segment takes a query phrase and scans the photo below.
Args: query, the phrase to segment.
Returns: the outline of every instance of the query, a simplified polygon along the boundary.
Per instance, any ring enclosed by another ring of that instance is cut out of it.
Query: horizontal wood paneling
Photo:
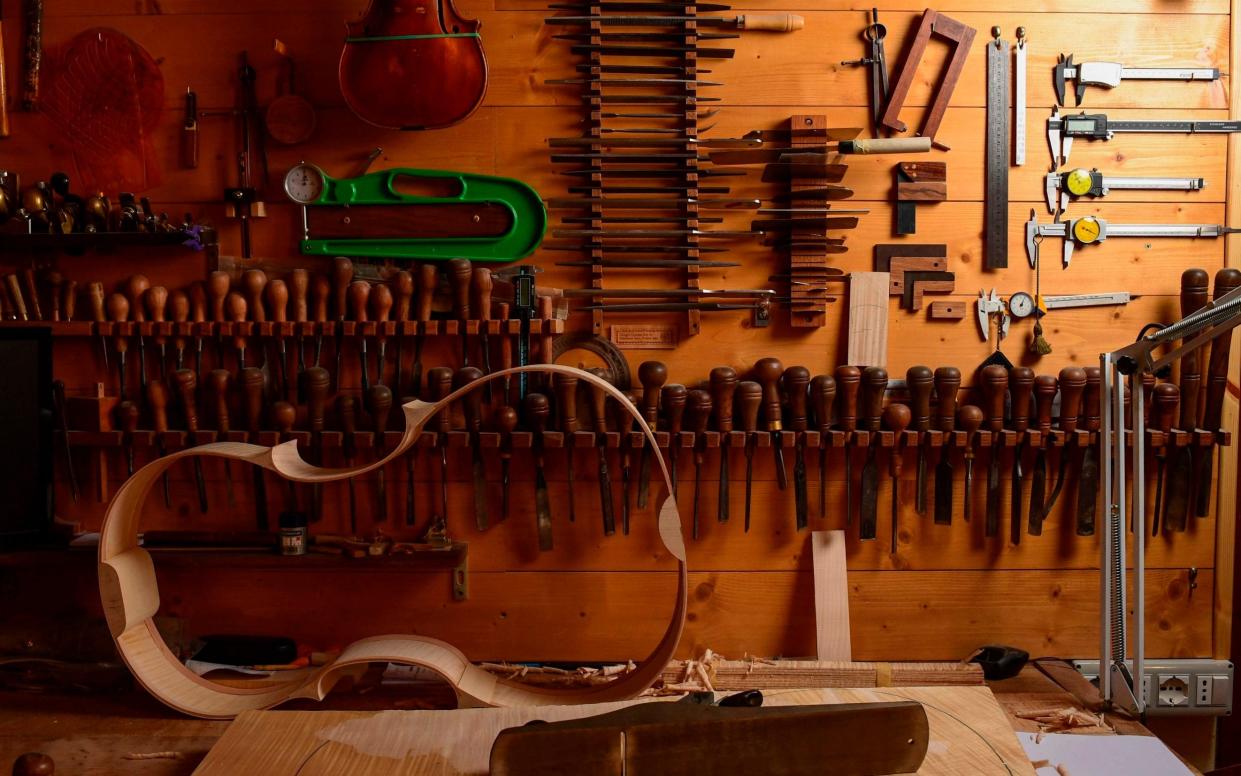
[[[279,193],[283,170],[304,158],[341,177],[352,175],[373,147],[384,148],[374,167],[446,168],[511,176],[531,183],[546,197],[561,196],[568,181],[548,162],[546,139],[580,132],[577,93],[542,81],[568,74],[572,60],[543,21],[542,0],[461,0],[461,13],[481,18],[492,80],[484,107],[451,130],[404,134],[367,127],[343,107],[335,74],[346,21],[362,11],[359,0],[328,0],[307,6],[233,0],[59,0],[48,4],[44,41],[52,47],[89,26],[113,26],[140,42],[162,63],[167,109],[155,140],[164,182],[147,193],[159,208],[217,225],[225,255],[239,252],[238,228],[218,201],[235,178],[236,134],[231,118],[203,118],[199,170],[177,168],[182,91],[192,86],[206,109],[234,105],[236,54],[245,49],[258,69],[260,102],[276,94],[272,38],[281,38],[296,59],[298,89],[319,109],[317,134],[303,147],[269,146],[268,217],[254,225],[255,255],[318,271],[325,262],[296,257],[301,215]],[[470,543],[471,599],[452,605],[445,576],[394,572],[248,570],[160,559],[164,614],[185,618],[187,634],[232,630],[295,634],[325,646],[388,630],[444,637],[477,658],[612,659],[641,656],[664,627],[671,590],[670,561],[655,539],[650,510],[634,512],[632,536],[603,537],[596,511],[593,452],[583,452],[576,467],[578,520],[568,524],[563,454],[548,454],[557,550],[540,554],[535,549],[529,462],[515,461],[511,518],[481,536],[471,528],[467,457],[455,450],[450,457],[450,528]],[[1035,276],[1025,259],[1023,225],[1032,208],[1044,224],[1045,124],[1053,100],[1051,68],[1059,52],[1139,66],[1214,65],[1229,73],[1229,4],[1224,0],[1047,1],[1034,12],[1021,3],[956,0],[937,9],[978,29],[978,36],[938,138],[954,150],[923,157],[948,163],[949,201],[918,209],[918,234],[900,240],[947,243],[957,290],[948,298],[969,303],[980,290],[1034,290]],[[899,553],[888,556],[889,483],[882,477],[879,541],[848,543],[854,654],[860,659],[955,659],[984,642],[1010,643],[1040,654],[1092,656],[1096,651],[1098,541],[1072,532],[1073,486],[1067,488],[1041,537],[1024,537],[1019,548],[981,535],[986,455],[976,463],[977,520],[945,528],[913,513],[913,455],[906,454]],[[703,474],[701,539],[690,543],[691,609],[683,656],[711,648],[732,656],[814,652],[808,536],[793,531],[792,493],[777,490],[768,449],[756,456],[753,528],[742,533],[743,457],[733,455],[731,522],[715,522],[717,452],[709,452]],[[710,63],[711,95],[723,98],[707,139],[781,125],[790,113],[826,113],[832,125],[869,127],[865,71],[838,64],[863,55],[865,11],[878,4],[893,70],[924,6],[912,3],[743,0],[736,9],[792,10],[806,16],[806,29],[793,35],[747,34],[735,42],[736,59]],[[1078,250],[1071,267],[1061,268],[1057,241],[1043,242],[1041,289],[1046,294],[1125,290],[1142,295],[1126,307],[1059,311],[1044,322],[1054,352],[1038,360],[1027,352],[1031,321],[1014,322],[1004,353],[1042,373],[1095,362],[1098,353],[1128,342],[1145,323],[1177,318],[1177,278],[1189,266],[1215,271],[1226,263],[1225,241],[1114,239]],[[1074,202],[1069,215],[1096,214],[1115,223],[1224,223],[1228,139],[1219,136],[1127,135],[1108,142],[1076,142],[1070,162],[1115,176],[1204,176],[1208,188],[1195,193],[1119,191],[1099,202]],[[1010,170],[1009,268],[982,271],[984,44],[996,23],[1011,42],[1018,24],[1028,28],[1030,55],[1027,166]],[[1148,652],[1163,657],[1211,653],[1216,520],[1193,521],[1187,533],[1149,543]],[[702,332],[673,351],[628,351],[633,366],[648,357],[668,361],[671,380],[694,384],[721,362],[744,370],[765,355],[825,373],[841,358],[846,322],[842,295],[819,330],[791,330],[780,310],[771,329],[753,329],[743,315],[704,316]],[[895,378],[914,364],[957,365],[967,374],[990,353],[973,317],[943,324],[900,309],[891,300],[889,368]],[[1089,88],[1084,108],[1116,118],[1227,119],[1229,80],[1213,84],[1126,83],[1113,90]],[[873,243],[891,242],[892,157],[854,157],[845,181],[857,194],[838,207],[870,209],[833,263],[846,271],[871,269]],[[173,509],[154,497],[147,506],[146,528],[249,529],[250,477],[234,466],[235,509],[225,504],[222,466],[206,462],[212,513],[199,515],[189,467],[173,472]],[[205,273],[204,258],[181,253],[64,257],[60,268],[71,277],[114,285],[137,270],[172,288]],[[40,116],[16,112],[0,158],[28,181],[65,166],[66,153]],[[786,262],[755,242],[736,242],[722,256],[742,266],[702,273],[705,287],[763,286]],[[56,365],[74,395],[92,391],[99,367],[96,342],[58,338]],[[811,528],[843,528],[843,471],[838,456],[829,469],[827,518],[818,517],[817,457],[809,455]],[[579,286],[586,273],[552,265],[573,255],[542,250],[533,257],[545,286]],[[425,454],[417,464],[419,527],[438,501],[438,466]],[[941,47],[933,46],[902,117],[915,126],[930,93]],[[328,486],[328,516],[316,531],[344,531],[347,525],[347,490]],[[88,498],[72,505],[61,486],[60,512],[93,529],[104,506]],[[693,493],[691,454],[680,455],[681,513],[688,533]],[[404,467],[388,472],[390,512],[404,514]],[[428,342],[425,362],[455,365],[456,341]],[[357,482],[362,526],[369,530],[374,480]],[[766,184],[733,180],[738,196],[769,197]],[[90,493],[92,452],[76,451],[78,473]],[[1183,581],[1190,566],[1202,570],[1192,599]],[[18,24],[8,24],[7,52],[20,52]],[[116,451],[107,452],[113,488],[123,465]],[[730,213],[721,229],[745,227],[751,216]],[[274,480],[267,486],[274,509],[283,497]],[[390,521],[385,532],[408,538],[410,530]],[[308,601],[331,617],[306,617]],[[356,371],[348,365],[343,384],[356,386]],[[578,313],[568,320],[571,331],[587,323]],[[645,284],[651,276],[637,275],[618,284]]]

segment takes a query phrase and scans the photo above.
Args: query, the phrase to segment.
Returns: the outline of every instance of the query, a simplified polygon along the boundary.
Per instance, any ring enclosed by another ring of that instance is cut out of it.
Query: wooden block
[[[812,545],[814,576],[817,656],[820,661],[852,661],[852,655],[849,622],[847,573],[845,552],[846,540],[843,530],[812,532]]]
[[[880,243],[874,245],[874,271],[881,272],[890,272],[892,258],[947,258],[947,244],[939,244],[896,243],[892,244]]]
[[[929,318],[936,320],[959,320],[965,318],[967,303],[958,301],[936,301],[931,304],[929,310]]]
[[[923,258],[893,258],[890,262],[890,268],[889,273],[891,277],[889,287],[891,296],[902,296],[905,286],[904,277],[905,271],[920,271],[943,272],[947,269],[947,259]]]
[[[848,344],[848,364],[856,366],[886,366],[887,355],[888,301],[889,272],[855,272],[850,275],[849,289]]]
[[[950,293],[954,290],[955,276],[948,272],[937,272],[911,271],[904,274],[904,288],[902,296],[902,306],[907,309],[915,311],[921,308],[923,294],[927,292]]]

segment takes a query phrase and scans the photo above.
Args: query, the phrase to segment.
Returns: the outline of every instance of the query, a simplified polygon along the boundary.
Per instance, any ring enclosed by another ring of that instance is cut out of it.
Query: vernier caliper
[[[990,320],[993,315],[998,316],[997,333],[997,339],[1001,341],[1008,336],[1011,320],[1004,302],[993,288],[989,293],[980,289],[976,312],[981,337],[984,342],[990,342]]]
[[[1206,183],[1203,178],[1118,177],[1105,175],[1096,169],[1077,168],[1066,172],[1050,172],[1045,177],[1045,195],[1049,213],[1066,210],[1070,200],[1083,196],[1096,197],[1106,196],[1110,190],[1166,190],[1191,191],[1203,189]]]
[[[1097,216],[1087,216],[1045,224],[1038,224],[1035,212],[1032,208],[1030,218],[1026,225],[1026,248],[1031,267],[1035,266],[1038,237],[1059,237],[1063,239],[1063,265],[1068,268],[1076,244],[1087,245],[1101,242],[1110,237],[1168,237],[1215,238],[1241,230],[1218,225],[1192,224],[1112,224]]]
[[[1119,63],[1105,62],[1085,62],[1074,64],[1072,55],[1061,54],[1054,71],[1055,87],[1059,105],[1065,105],[1065,86],[1067,80],[1075,80],[1075,103],[1080,106],[1086,86],[1101,86],[1114,89],[1123,80],[1216,81],[1221,76],[1219,68],[1164,67],[1152,68],[1138,68],[1126,67]]]
[[[1241,132],[1241,121],[1138,120],[1110,121],[1105,114],[1081,114],[1061,116],[1056,106],[1047,122],[1047,134],[1055,168],[1067,163],[1073,139],[1109,140],[1117,133],[1160,133],[1167,134],[1232,133]]]

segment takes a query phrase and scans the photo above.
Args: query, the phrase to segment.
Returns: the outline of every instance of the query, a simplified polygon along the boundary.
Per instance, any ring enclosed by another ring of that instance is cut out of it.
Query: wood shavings
[[[1054,733],[1094,727],[1101,728],[1115,732],[1111,725],[1107,722],[1102,714],[1096,714],[1076,707],[1065,707],[1061,709],[1015,713],[1015,717],[1036,722],[1040,728],[1036,741],[1041,741],[1042,734],[1049,733]]]
[[[624,664],[617,664],[599,667],[579,667],[575,669],[564,669],[551,666],[527,665],[515,665],[504,663],[484,663],[479,666],[485,670],[509,680],[516,680],[536,686],[577,687],[587,687],[608,684],[636,669],[636,664],[631,661]]]
[[[180,760],[184,758],[184,753],[177,751],[162,751],[158,752],[136,753],[129,753],[124,755],[123,759],[130,760]]]

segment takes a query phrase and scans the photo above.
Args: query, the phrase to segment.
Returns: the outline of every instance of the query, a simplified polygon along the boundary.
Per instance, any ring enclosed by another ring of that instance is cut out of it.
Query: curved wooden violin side
[[[444,641],[411,635],[380,635],[349,644],[335,660],[322,667],[284,672],[255,681],[251,687],[222,686],[195,675],[167,648],[152,619],[161,605],[151,555],[137,543],[141,508],[163,472],[185,457],[214,456],[258,465],[295,482],[319,483],[343,480],[381,467],[404,453],[417,440],[430,417],[485,381],[523,372],[571,373],[580,381],[603,388],[636,419],[656,456],[669,495],[672,491],[670,474],[651,430],[635,407],[614,386],[582,370],[554,364],[528,366],[496,371],[434,403],[414,401],[403,406],[407,426],[400,442],[388,456],[356,469],[321,469],[302,460],[294,440],[273,447],[227,442],[188,448],[161,458],[140,469],[118,489],[103,519],[98,556],[100,593],[109,628],[122,658],[140,684],[162,702],[183,713],[204,718],[229,719],[246,710],[269,708],[295,698],[322,700],[341,677],[360,675],[371,662],[388,662],[423,667],[439,674],[454,687],[460,707],[591,703],[621,700],[636,696],[653,683],[674,653],[685,625],[687,584],[686,553],[675,499],[666,496],[658,515],[659,534],[666,549],[677,561],[677,594],[671,619],[660,642],[635,670],[606,685],[576,689],[538,688],[504,680],[473,665],[463,653]]]
[[[361,20],[346,23],[347,35],[339,66],[339,80],[343,97],[352,111],[366,122],[383,128],[411,130],[440,128],[454,125],[471,115],[484,98],[487,85],[487,66],[479,32],[481,22],[461,17],[450,0],[372,0]]]

